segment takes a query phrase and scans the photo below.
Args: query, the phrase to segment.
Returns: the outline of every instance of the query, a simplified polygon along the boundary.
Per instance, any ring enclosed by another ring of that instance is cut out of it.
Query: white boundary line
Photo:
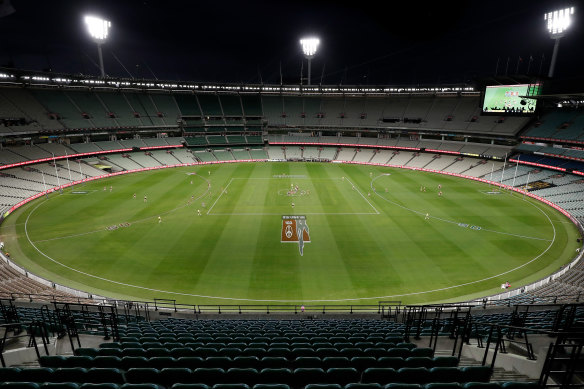
[[[114,232],[112,231],[108,231],[105,227],[98,230],[95,230],[83,233],[76,234],[59,237],[35,241],[35,243],[39,243],[43,242],[59,240],[77,237],[81,236],[88,235],[100,232]],[[204,197],[210,190],[210,184],[209,180],[208,180],[203,177],[201,177],[207,184],[207,190],[202,194],[193,200],[198,200]],[[158,216],[150,216],[145,218],[134,221],[128,223],[135,224],[142,223],[155,218]],[[180,209],[182,209],[188,206],[188,204],[186,205],[180,206],[170,210],[159,214],[160,215],[166,215],[174,212]],[[26,225],[26,221],[24,224]]]
[[[209,215],[211,211],[215,205],[219,200],[225,192],[232,182],[233,180],[233,178],[232,177],[226,187],[222,190],[220,194],[212,205],[209,209],[206,214]]]
[[[371,203],[361,192],[346,176],[345,180],[349,182],[355,189],[360,196],[364,199],[375,212],[375,214],[379,215],[380,213]]]
[[[548,214],[542,209],[536,205],[529,203],[537,208],[544,214],[552,226],[554,235],[552,240],[546,249],[541,253],[529,261],[512,269],[506,271],[489,277],[456,285],[424,291],[392,295],[342,299],[315,299],[279,300],[238,298],[203,295],[168,291],[140,286],[112,280],[75,269],[52,258],[37,248],[31,240],[28,234],[28,222],[30,217],[43,202],[37,205],[28,215],[25,224],[25,233],[28,241],[40,254],[55,263],[70,270],[86,276],[115,284],[145,290],[175,295],[233,301],[264,302],[291,303],[301,301],[306,303],[317,302],[334,302],[357,301],[380,299],[418,295],[453,289],[490,280],[512,272],[524,267],[540,258],[550,249],[555,241],[556,235],[556,230],[554,225]]]
[[[483,231],[517,237],[518,238],[537,240],[544,241],[548,242],[553,240],[543,238],[527,236],[518,234],[510,233],[487,229],[482,227],[479,231]],[[406,210],[415,213],[424,217],[425,213],[424,212],[418,211],[400,204],[394,202],[386,198],[379,193],[375,192],[378,196],[387,202]],[[454,224],[458,224],[463,223],[434,216],[430,216],[431,219],[434,219],[448,223]],[[373,189],[373,183],[375,180],[384,175],[380,175],[372,179],[370,184]]]

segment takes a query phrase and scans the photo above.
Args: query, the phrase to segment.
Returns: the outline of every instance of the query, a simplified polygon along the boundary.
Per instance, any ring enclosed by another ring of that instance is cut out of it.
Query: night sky
[[[555,76],[565,78],[580,76],[584,73],[584,43],[581,24],[584,8],[576,2],[538,0],[450,1],[437,2],[356,0],[352,1],[271,1],[69,0],[10,0],[16,12],[0,19],[0,66],[34,70],[50,70],[60,73],[99,75],[96,46],[86,32],[82,16],[89,13],[111,19],[112,25],[110,39],[103,47],[106,73],[111,76],[178,80],[280,84],[280,67],[284,83],[298,83],[303,59],[298,39],[311,33],[320,37],[321,45],[312,63],[313,84],[343,84],[428,84],[472,82],[475,78],[494,75],[499,61],[498,74],[526,74],[547,73],[553,49],[543,18],[544,12],[572,5],[576,7],[575,22],[561,42]]]

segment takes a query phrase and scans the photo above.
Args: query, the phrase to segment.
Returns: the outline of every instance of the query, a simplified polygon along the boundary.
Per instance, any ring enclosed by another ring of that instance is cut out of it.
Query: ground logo
[[[281,243],[298,243],[300,255],[303,255],[304,243],[310,243],[309,227],[306,220],[306,216],[300,215],[284,215],[282,218]]]

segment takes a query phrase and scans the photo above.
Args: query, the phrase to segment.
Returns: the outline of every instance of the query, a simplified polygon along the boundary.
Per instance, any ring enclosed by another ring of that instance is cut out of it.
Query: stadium
[[[571,19],[580,11],[570,6],[546,13],[544,20],[555,45],[549,67],[542,54],[539,68],[518,58],[515,73],[509,70],[509,57],[504,72],[478,76],[469,82],[416,84],[326,83],[325,69],[316,68],[321,42],[313,37],[299,40],[303,57],[299,78],[285,80],[280,63],[279,81],[237,82],[156,77],[140,78],[107,74],[103,59],[113,22],[87,15],[83,22],[98,50],[97,74],[0,66],[0,245],[1,389],[519,389],[583,387],[584,325],[582,247],[584,212],[584,118],[581,74],[569,78],[554,74],[561,38],[569,39]],[[12,5],[0,3],[0,22],[12,17]]]

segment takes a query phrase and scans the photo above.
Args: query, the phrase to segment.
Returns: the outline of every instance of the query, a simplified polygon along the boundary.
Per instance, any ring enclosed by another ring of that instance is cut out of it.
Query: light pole
[[[304,38],[299,41],[302,47],[303,52],[308,61],[308,72],[307,85],[311,85],[311,60],[316,53],[318,46],[320,42],[319,38],[314,37]]]
[[[100,64],[101,77],[105,77],[105,75],[101,45],[107,40],[108,33],[111,26],[111,22],[101,18],[93,16],[85,16],[84,20],[90,35],[96,43],[98,48],[99,66]]]
[[[546,13],[543,19],[547,21],[547,28],[550,35],[555,41],[551,62],[548,77],[553,77],[559,46],[559,41],[565,34],[567,29],[571,23],[571,17],[574,13],[574,6],[569,8],[567,8]]]

